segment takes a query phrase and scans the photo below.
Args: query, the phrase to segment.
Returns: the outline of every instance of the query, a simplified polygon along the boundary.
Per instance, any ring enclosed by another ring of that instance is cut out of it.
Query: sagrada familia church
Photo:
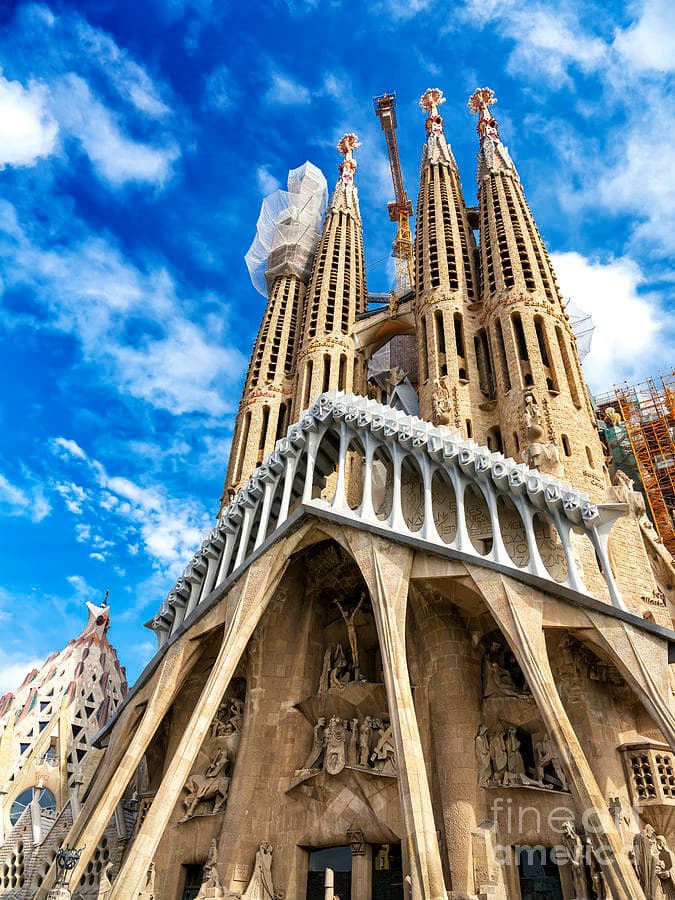
[[[130,691],[107,639],[108,607],[96,607],[83,634],[0,706],[3,822],[0,898],[339,900],[636,900],[675,897],[675,752],[673,564],[645,514],[644,500],[624,474],[608,471],[578,357],[576,341],[547,251],[491,110],[495,95],[484,87],[468,103],[478,118],[478,206],[467,206],[439,110],[443,92],[431,88],[421,99],[426,118],[414,241],[414,288],[368,303],[356,173],[358,140],[351,134],[340,140],[340,176],[329,200],[322,174],[309,163],[289,173],[288,190],[262,220],[248,260],[268,300],[245,380],[219,518],[150,623],[159,643],[154,657]]]

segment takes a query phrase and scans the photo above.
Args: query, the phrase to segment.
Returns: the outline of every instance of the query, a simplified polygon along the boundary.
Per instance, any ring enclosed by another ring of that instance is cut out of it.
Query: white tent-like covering
[[[288,191],[277,190],[266,197],[263,201],[256,228],[256,235],[244,258],[254,287],[262,296],[267,296],[267,287],[281,271],[290,271],[302,278],[308,276],[314,250],[320,236],[323,216],[326,208],[328,192],[326,179],[320,169],[308,161],[301,166],[288,172]]]

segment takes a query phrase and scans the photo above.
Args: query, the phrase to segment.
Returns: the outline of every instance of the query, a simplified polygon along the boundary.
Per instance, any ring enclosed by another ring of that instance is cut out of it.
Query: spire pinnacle
[[[493,90],[487,86],[475,90],[469,99],[467,105],[470,111],[479,115],[477,128],[481,149],[479,156],[479,180],[489,171],[508,170],[517,177],[517,173],[508,152],[499,135],[498,124],[488,109],[498,101]]]
[[[448,163],[454,166],[454,160],[445,138],[443,127],[444,121],[437,108],[447,101],[440,88],[428,88],[420,98],[419,105],[427,114],[426,123],[427,141],[422,160],[422,165],[435,164],[442,162]]]
[[[335,209],[339,202],[340,195],[344,196],[345,203],[348,208],[352,207],[355,187],[354,179],[357,168],[357,163],[353,156],[353,151],[362,145],[355,133],[346,133],[337,144],[337,150],[344,156],[344,160],[339,164],[340,179],[332,200],[331,206]]]

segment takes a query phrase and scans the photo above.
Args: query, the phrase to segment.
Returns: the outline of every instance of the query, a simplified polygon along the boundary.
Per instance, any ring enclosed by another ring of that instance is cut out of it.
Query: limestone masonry
[[[157,636],[158,652],[112,718],[100,714],[96,772],[82,784],[60,839],[82,852],[67,880],[47,856],[34,893],[23,893],[0,872],[0,896],[178,900],[237,897],[247,900],[440,900],[444,898],[649,900],[675,895],[675,718],[673,704],[673,560],[656,533],[630,477],[606,459],[580,366],[575,338],[547,251],[491,110],[495,95],[483,87],[468,102],[478,121],[478,206],[467,206],[440,110],[444,94],[432,88],[420,100],[425,122],[414,244],[414,287],[369,303],[356,176],[359,141],[353,133],[341,138],[339,178],[328,203],[322,174],[310,163],[290,173],[288,193],[267,200],[274,227],[263,214],[247,261],[268,301],[246,376],[218,521],[148,625]],[[35,836],[40,773],[27,759],[10,797],[28,788],[38,795],[28,806]],[[3,761],[17,751],[9,723],[0,744]]]

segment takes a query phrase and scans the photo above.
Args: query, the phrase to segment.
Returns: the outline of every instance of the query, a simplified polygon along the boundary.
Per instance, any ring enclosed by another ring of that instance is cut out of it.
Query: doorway
[[[403,900],[404,896],[403,887],[403,874],[401,845],[397,843],[375,844],[372,849],[372,900]]]
[[[309,861],[306,900],[325,900],[325,871],[327,867],[334,871],[334,893],[342,900],[351,900],[351,878],[352,852],[348,845],[309,851]]]
[[[182,900],[194,900],[197,896],[201,888],[203,875],[203,867],[201,864],[183,865],[185,877],[182,896]]]
[[[547,852],[545,848],[515,847],[516,859],[518,859],[520,887],[522,900],[563,900],[562,888],[558,866],[553,862],[547,860]]]

